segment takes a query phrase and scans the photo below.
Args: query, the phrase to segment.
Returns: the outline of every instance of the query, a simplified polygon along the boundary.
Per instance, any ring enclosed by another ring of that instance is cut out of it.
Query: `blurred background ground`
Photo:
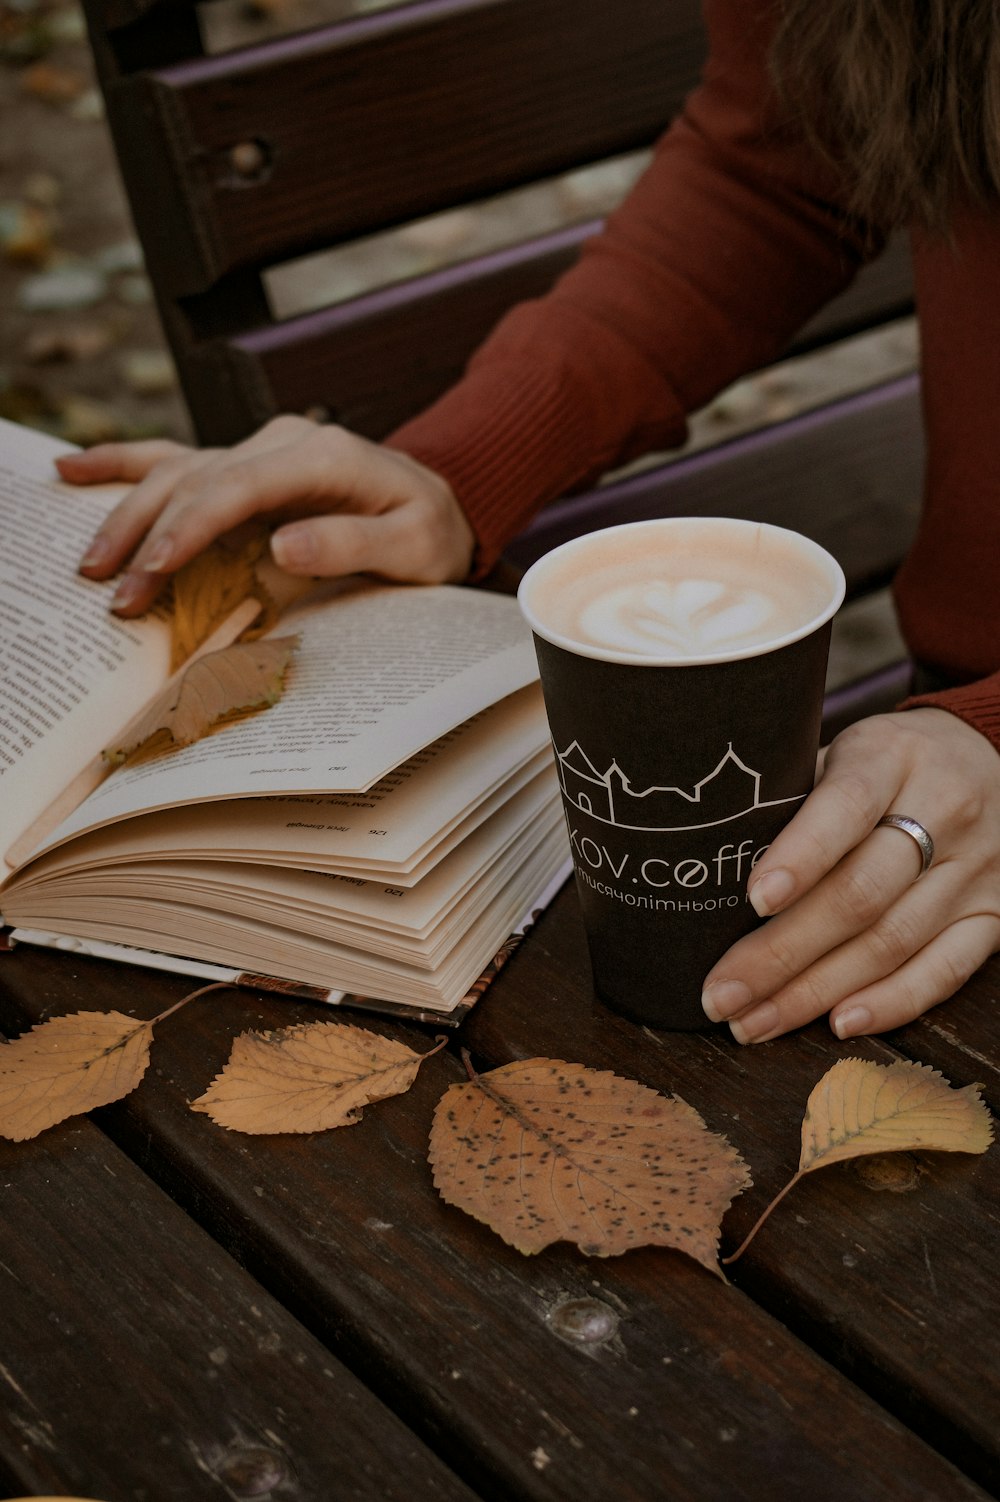
[[[117,437],[165,435],[189,440],[190,426],[174,377],[119,180],[94,78],[81,10],[73,0],[0,0],[0,414],[83,444]],[[267,290],[280,317],[355,294],[374,282],[418,274],[530,233],[601,216],[614,205],[643,166],[641,155],[571,174],[531,190],[426,220],[325,257],[310,257],[270,274]],[[692,422],[692,447],[750,430],[913,368],[917,358],[915,323],[904,320],[881,331],[751,377],[725,392]],[[386,0],[216,0],[201,8],[208,50],[215,52],[381,5]],[[837,635],[832,677],[851,672],[858,656],[877,663],[900,651],[889,607],[882,600],[847,613]]]

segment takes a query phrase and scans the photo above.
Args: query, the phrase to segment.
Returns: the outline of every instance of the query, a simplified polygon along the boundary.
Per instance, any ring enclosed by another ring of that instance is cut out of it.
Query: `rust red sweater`
[[[474,357],[462,382],[389,440],[449,479],[477,534],[480,564],[487,567],[540,506],[643,452],[676,446],[686,438],[686,416],[740,375],[778,356],[808,317],[845,286],[883,241],[879,226],[849,220],[837,178],[810,150],[778,110],[766,67],[774,9],[769,0],[704,0],[711,47],[703,81],[660,142],[652,163],[629,197],[550,295],[510,312]],[[970,685],[921,699],[959,713],[1000,747],[1000,466],[995,436],[1000,420],[1000,213],[958,209],[950,240],[913,234],[928,466],[922,526],[895,586],[901,628],[915,657]]]

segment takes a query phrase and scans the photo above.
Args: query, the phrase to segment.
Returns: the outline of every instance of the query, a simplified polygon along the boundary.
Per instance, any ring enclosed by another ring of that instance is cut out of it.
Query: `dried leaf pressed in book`
[[[254,1134],[321,1131],[358,1122],[365,1105],[408,1090],[424,1057],[395,1040],[344,1022],[317,1022],[266,1033],[245,1032],[235,1040],[230,1059],[205,1093],[191,1107],[210,1116],[217,1124],[232,1130]]]
[[[558,1060],[534,1059],[507,1065],[450,1088],[439,1103],[432,1126],[430,1154],[435,1184],[444,1199],[484,1222],[522,1253],[535,1253],[556,1241],[571,1240],[586,1254],[608,1257],[645,1244],[681,1249],[715,1272],[721,1220],[732,1199],[751,1183],[748,1168],[727,1139],[709,1131],[696,1111],[679,1099],[665,1097],[635,1081]]]
[[[194,662],[177,682],[172,683],[139,718],[131,723],[121,745],[104,750],[104,758],[115,766],[159,735],[178,746],[191,744],[228,716],[245,711],[270,707],[281,697],[287,665],[298,642],[297,636],[236,644],[208,654]]]
[[[855,1057],[840,1060],[825,1074],[809,1096],[803,1121],[800,1174],[830,1163],[868,1154],[924,1149],[984,1153],[993,1139],[990,1114],[974,1084],[957,1090],[933,1068],[904,1060],[884,1065]]]
[[[139,1022],[118,1012],[79,1012],[40,1023],[16,1040],[0,1046],[0,1135],[20,1142],[65,1119],[120,1099],[138,1085],[148,1065],[153,1022]]]
[[[806,1173],[833,1163],[870,1155],[925,1150],[984,1153],[994,1139],[991,1116],[975,1084],[957,1089],[932,1067],[902,1060],[885,1065],[858,1058],[846,1058],[837,1062],[819,1081],[808,1098],[802,1125],[800,1163],[795,1175],[765,1209],[737,1250],[723,1260],[728,1264],[740,1258],[774,1209]]]
[[[255,637],[273,624],[276,614],[270,595],[258,576],[258,566],[266,554],[269,534],[265,525],[257,524],[217,539],[176,573],[173,580],[171,672],[175,671],[196,651],[245,599],[253,597],[260,601],[262,614],[254,622],[252,633]]]

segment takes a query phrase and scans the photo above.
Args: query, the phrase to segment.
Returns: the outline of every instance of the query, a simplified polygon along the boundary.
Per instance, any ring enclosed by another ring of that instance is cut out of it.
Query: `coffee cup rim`
[[[846,579],[841,566],[827,549],[802,533],[771,523],[749,519],[717,516],[677,516],[622,523],[580,534],[546,552],[531,565],[522,577],[517,593],[517,600],[523,615],[535,635],[574,655],[627,666],[644,667],[697,667],[738,661],[767,655],[808,637],[825,625],[838,612],[846,593]],[[806,622],[765,645],[693,655],[673,653],[657,654],[633,653],[586,643],[557,631],[541,620],[529,602],[529,594],[555,560],[577,550],[598,536],[670,530],[679,526],[701,523],[714,524],[750,532],[761,532],[790,540],[793,546],[800,547],[829,574],[832,595],[826,606]]]

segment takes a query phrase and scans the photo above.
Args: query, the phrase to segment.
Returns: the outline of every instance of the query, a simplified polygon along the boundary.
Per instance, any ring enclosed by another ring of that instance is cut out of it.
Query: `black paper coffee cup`
[[[673,518],[622,526],[576,539],[540,559],[525,575],[518,597],[534,635],[597,996],[609,1006],[645,1024],[677,1030],[709,1026],[700,1002],[703,978],[733,943],[760,922],[746,895],[748,874],[813,786],[832,616],[843,599],[844,576],[834,559],[816,544],[787,530],[739,520]],[[593,598],[629,599],[631,568],[653,581],[624,623],[624,646],[590,633]],[[725,638],[726,626],[743,619],[705,576],[714,553],[724,560],[725,590],[739,595],[744,567],[759,629],[750,645]],[[631,644],[631,621],[647,626],[651,602],[669,607],[639,652]],[[656,584],[657,559],[662,559],[668,583]],[[679,634],[669,614],[676,606],[682,620]],[[769,600],[777,603],[772,625],[766,617]],[[682,577],[689,557],[696,579]]]

